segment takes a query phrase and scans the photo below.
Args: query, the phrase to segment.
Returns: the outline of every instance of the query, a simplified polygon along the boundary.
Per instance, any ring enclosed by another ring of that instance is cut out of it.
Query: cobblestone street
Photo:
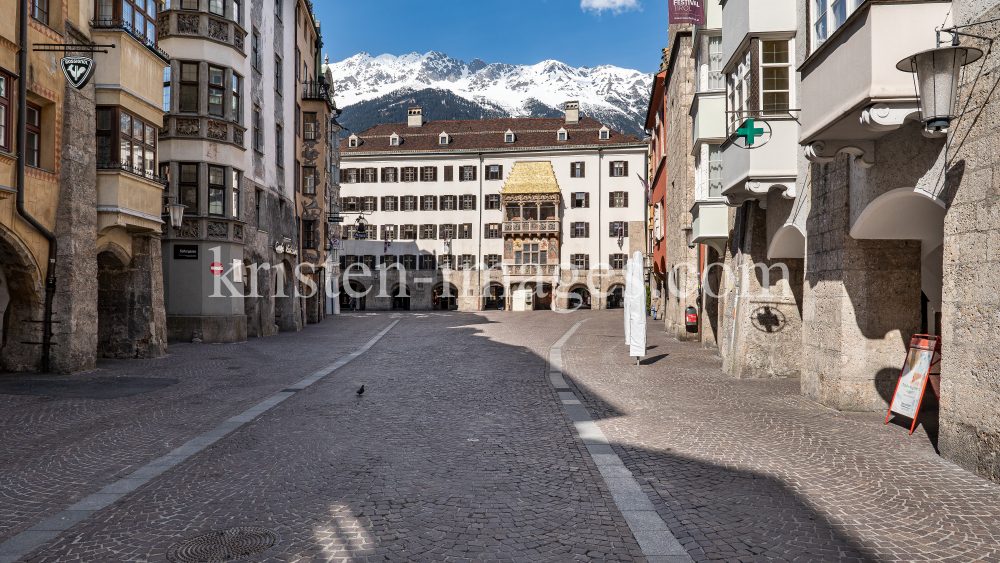
[[[246,560],[277,562],[477,561],[627,561],[658,563],[689,561],[1000,561],[1000,488],[938,457],[927,431],[882,424],[884,413],[837,413],[800,397],[797,379],[735,380],[720,372],[718,357],[694,344],[678,343],[650,322],[648,356],[639,367],[626,355],[620,310],[569,313],[355,313],[333,318],[302,331],[240,344],[171,346],[168,357],[153,361],[102,361],[95,372],[57,378],[61,385],[28,384],[42,376],[20,375],[0,378],[0,434],[4,443],[0,482],[0,562],[185,562],[175,545],[204,533],[238,527],[259,527],[275,533],[273,545]],[[556,386],[559,364],[568,389]]]

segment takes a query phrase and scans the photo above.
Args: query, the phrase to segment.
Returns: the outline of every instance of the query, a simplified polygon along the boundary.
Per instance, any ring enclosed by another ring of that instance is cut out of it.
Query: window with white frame
[[[812,25],[813,49],[817,48],[824,43],[829,36],[844,23],[847,19],[857,8],[863,0],[812,0]]]
[[[729,132],[733,133],[748,116],[747,109],[748,90],[750,83],[750,54],[748,50],[734,72],[729,74],[727,92],[728,99],[727,104],[729,111]]]
[[[786,114],[789,108],[790,92],[790,76],[791,72],[789,50],[789,41],[785,40],[761,41],[761,108],[763,115],[779,115]]]
[[[712,36],[708,38],[708,72],[706,90],[718,90],[725,89],[725,77],[722,71],[723,64],[722,41],[722,36]]]
[[[722,197],[722,154],[721,145],[715,144],[709,144],[708,187],[708,197]]]

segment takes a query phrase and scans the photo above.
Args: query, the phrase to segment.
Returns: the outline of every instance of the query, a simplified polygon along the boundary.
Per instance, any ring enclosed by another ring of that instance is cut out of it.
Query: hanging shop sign
[[[920,405],[929,381],[935,376],[939,378],[940,374],[931,374],[932,368],[940,364],[941,352],[941,342],[938,336],[917,334],[912,337],[905,362],[901,371],[885,423],[888,423],[893,413],[901,415],[912,419],[910,434],[912,434],[916,426]],[[932,383],[932,390],[937,394],[937,385]]]
[[[64,56],[60,61],[60,66],[67,81],[76,89],[81,89],[88,84],[93,75],[95,63],[94,58],[78,55]],[[40,52],[60,52],[65,54],[74,53],[86,53],[92,55],[96,53],[108,53],[108,48],[115,48],[115,44],[103,45],[96,44],[84,45],[62,44],[34,44],[33,51]]]
[[[330,239],[331,247],[331,249],[336,250],[340,249],[340,239],[334,237]]]
[[[77,89],[82,89],[90,80],[93,74],[95,63],[93,59],[87,57],[77,56],[69,56],[61,59],[60,64],[63,74],[72,86]]]
[[[766,144],[770,139],[772,135],[772,129],[768,122],[751,118],[747,118],[736,131],[732,142],[739,148],[749,149],[758,148]]]
[[[703,0],[671,0],[669,10],[669,23],[702,25],[706,24],[705,17],[705,12],[703,4]]]
[[[368,240],[368,223],[363,216],[359,216],[355,225],[354,240]]]

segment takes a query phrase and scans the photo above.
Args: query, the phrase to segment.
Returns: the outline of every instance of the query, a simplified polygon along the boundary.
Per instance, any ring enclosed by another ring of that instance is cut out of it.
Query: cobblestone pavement
[[[0,394],[0,438],[3,454],[0,458],[0,542],[110,483],[289,384],[300,379],[301,375],[331,362],[358,347],[390,322],[383,316],[345,316],[339,319],[336,331],[332,322],[311,326],[305,331],[229,345],[171,345],[165,358],[153,360],[101,361],[97,370],[70,376],[56,377],[28,374],[0,375],[0,384],[43,379],[80,383],[99,378],[139,377],[148,381],[176,383],[154,392],[109,399],[102,399]]]
[[[602,315],[584,324],[563,349],[565,377],[575,383],[596,422],[649,497],[669,528],[696,561],[943,561],[952,562],[1000,561],[1000,486],[982,479],[939,457],[922,427],[910,436],[907,428],[884,423],[884,413],[844,413],[826,409],[800,396],[798,379],[734,380],[719,370],[719,357],[693,343],[680,343],[650,324],[647,364],[637,368],[622,341],[620,316]]]
[[[563,373],[670,529],[696,561],[999,561],[1000,486],[986,482],[937,457],[925,435],[882,423],[878,414],[836,413],[799,397],[797,380],[736,381],[721,373],[713,353],[670,339],[651,322],[647,365],[634,367],[623,343],[620,311],[572,313],[452,313],[350,314],[308,327],[306,331],[234,345],[190,345],[173,348],[166,360],[101,363],[101,371],[65,379],[129,375],[180,381],[165,388],[118,399],[64,398],[0,395],[0,430],[5,454],[0,466],[0,539],[8,538],[360,347],[394,320],[401,321],[367,352],[29,553],[22,562],[165,562],[170,545],[205,532],[239,526],[265,527],[281,536],[276,546],[249,560],[275,562],[470,561],[646,561],[545,374],[549,348],[579,320],[589,318],[562,347]],[[363,383],[367,392],[360,398],[353,392]]]
[[[545,376],[547,350],[579,317],[546,313],[518,317],[504,314],[381,314],[380,328],[396,317],[401,322],[363,355],[112,505],[96,513],[24,559],[35,562],[100,561],[165,561],[169,545],[202,532],[237,526],[261,526],[278,532],[281,543],[253,561],[646,561]],[[367,392],[359,399],[354,391],[363,383]],[[319,325],[331,339],[339,333]]]

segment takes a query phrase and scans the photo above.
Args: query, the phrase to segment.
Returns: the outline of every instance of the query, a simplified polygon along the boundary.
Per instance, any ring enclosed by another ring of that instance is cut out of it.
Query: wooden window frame
[[[188,206],[184,213],[189,215],[198,216],[200,212],[199,208],[200,198],[200,187],[199,183],[200,167],[197,162],[180,162],[178,165],[178,202]],[[194,180],[185,180],[184,171],[185,167],[194,167]],[[185,187],[193,187],[194,198],[193,201],[185,199]]]
[[[208,216],[224,217],[226,209],[225,202],[225,193],[227,188],[226,183],[226,167],[223,166],[209,165],[208,170],[208,211]],[[218,198],[221,212],[217,213],[213,212],[212,208],[213,204],[213,194],[217,192],[221,192]],[[222,183],[212,183],[212,175],[213,171],[221,171]]]
[[[177,78],[178,84],[178,112],[183,113],[198,113],[199,109],[200,91],[200,64],[195,61],[180,61],[180,72]],[[185,93],[192,87],[195,93],[194,100],[194,108],[189,110],[190,106],[185,106]],[[185,80],[184,66],[193,66],[195,69],[195,76],[194,80]]]
[[[302,191],[303,195],[316,195],[317,166],[301,166],[302,176]]]

